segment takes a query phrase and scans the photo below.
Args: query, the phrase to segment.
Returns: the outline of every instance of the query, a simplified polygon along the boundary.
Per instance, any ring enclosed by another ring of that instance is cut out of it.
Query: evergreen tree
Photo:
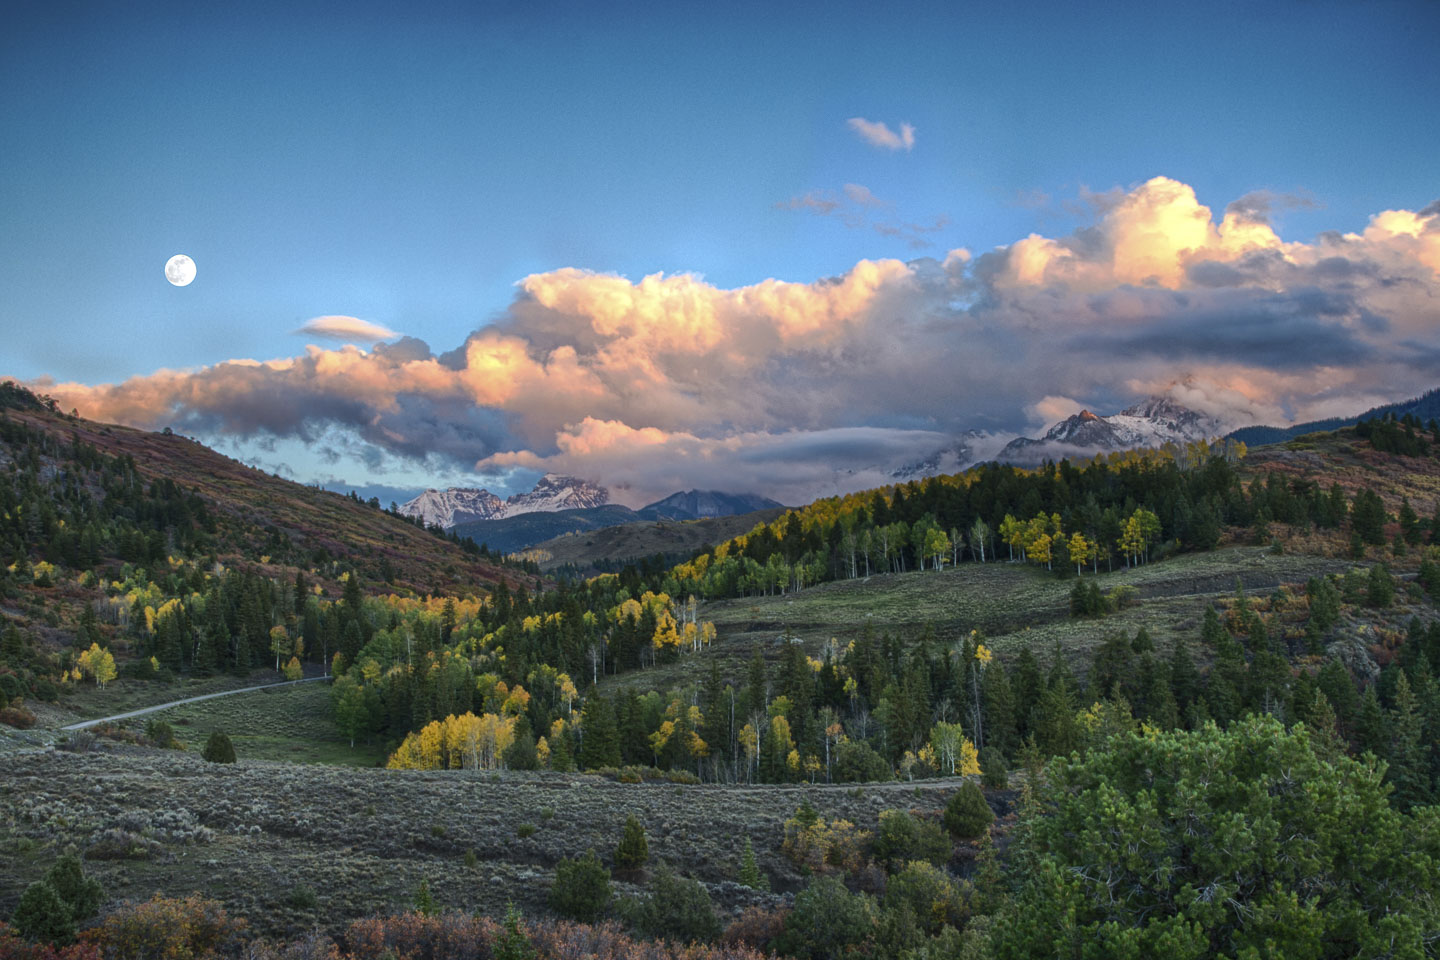
[[[581,768],[588,770],[604,767],[618,767],[621,762],[620,739],[614,710],[609,700],[594,691],[586,700],[582,713],[582,737],[579,758]]]

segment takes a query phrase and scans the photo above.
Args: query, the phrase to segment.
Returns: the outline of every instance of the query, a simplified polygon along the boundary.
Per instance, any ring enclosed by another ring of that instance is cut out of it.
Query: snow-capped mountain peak
[[[587,508],[605,505],[610,501],[609,491],[589,481],[574,477],[545,474],[529,493],[513,495],[507,499],[507,516],[532,512],[553,512],[563,510]]]
[[[468,488],[429,489],[398,508],[402,515],[422,518],[427,525],[438,525],[448,530],[460,524],[478,520],[499,519],[524,513],[556,511],[600,506],[610,502],[609,491],[584,479],[548,474],[540,479],[530,492],[513,495],[504,500],[487,490]]]
[[[1000,459],[1015,462],[1037,462],[1043,459],[1145,447],[1160,447],[1167,443],[1186,443],[1221,435],[1225,428],[1220,421],[1184,407],[1165,397],[1151,397],[1111,416],[1098,416],[1086,409],[1056,423],[1040,439],[1018,438],[1001,450]]]
[[[422,518],[427,525],[437,525],[449,529],[460,523],[503,516],[507,508],[506,502],[496,495],[484,489],[464,488],[449,488],[445,490],[429,489],[399,507],[399,512],[403,515]]]

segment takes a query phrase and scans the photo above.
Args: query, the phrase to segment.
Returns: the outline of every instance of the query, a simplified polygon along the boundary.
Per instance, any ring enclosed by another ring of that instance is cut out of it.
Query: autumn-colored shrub
[[[827,822],[818,818],[806,824],[806,818],[791,818],[785,822],[782,852],[796,865],[818,874],[838,870],[848,873],[858,870],[866,861],[864,850],[870,839],[870,832],[858,830],[852,822],[842,819]]]
[[[88,943],[77,943],[61,947],[50,944],[35,944],[29,943],[19,937],[14,929],[0,920],[0,960],[103,960],[100,951],[95,945]]]
[[[18,729],[28,729],[34,726],[36,722],[36,716],[24,706],[10,706],[0,709],[0,723]]]
[[[774,909],[752,906],[745,909],[741,916],[729,924],[721,936],[720,944],[729,947],[752,947],[762,951],[783,934],[786,918],[790,912],[787,908]]]
[[[364,918],[350,923],[343,938],[347,960],[376,960],[401,957],[411,960],[492,960],[495,940],[500,928],[493,920],[453,911],[427,916],[417,912]]]
[[[99,948],[108,960],[190,960],[229,948],[239,940],[248,925],[244,919],[229,917],[221,903],[194,894],[185,898],[165,898],[157,894],[151,901],[140,903],[127,903],[107,916],[100,926],[84,932],[81,939]]]

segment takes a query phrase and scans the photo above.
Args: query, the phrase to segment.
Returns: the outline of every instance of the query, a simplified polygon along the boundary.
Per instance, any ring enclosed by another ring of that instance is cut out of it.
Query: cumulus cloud
[[[500,317],[442,353],[411,337],[365,349],[347,345],[269,361],[229,360],[196,371],[161,371],[116,384],[41,383],[45,392],[95,418],[220,438],[276,438],[334,451],[340,434],[357,437],[370,459],[398,458],[493,476],[552,469],[609,484],[636,504],[688,487],[754,490],[787,502],[883,483],[904,465],[949,460],[976,427],[994,438],[1037,429],[1083,407],[1108,414],[1147,394],[1164,394],[1232,425],[1300,420],[1355,411],[1433,387],[1440,344],[1440,208],[1382,210],[1357,232],[1330,232],[1306,242],[1281,240],[1254,194],[1214,215],[1186,184],[1159,176],[1131,188],[1089,195],[1094,220],[1067,236],[1032,235],[995,249],[910,260],[863,260],[839,275],[803,283],[772,279],[725,289],[689,273],[628,278],[570,268],[525,277]],[[836,193],[836,202],[869,206],[869,190]]]
[[[297,334],[322,337],[336,340],[373,342],[395,338],[398,334],[382,325],[354,317],[341,315],[329,315],[311,318],[293,332]]]
[[[894,151],[904,150],[909,152],[915,144],[915,129],[910,123],[902,123],[898,133],[883,122],[873,121],[860,117],[854,117],[847,120],[847,125],[863,140],[873,146]]]

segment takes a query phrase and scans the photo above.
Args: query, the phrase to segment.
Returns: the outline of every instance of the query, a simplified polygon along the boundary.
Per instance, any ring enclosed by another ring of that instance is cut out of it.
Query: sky
[[[400,494],[427,486],[482,484],[507,494],[554,470],[606,483],[632,505],[690,487],[766,493],[790,503],[882,482],[899,466],[995,445],[1086,406],[1106,414],[1150,394],[1166,394],[1235,425],[1350,413],[1440,386],[1440,56],[1440,3],[1088,4],[352,4],[324,14],[293,4],[18,4],[0,38],[0,375],[18,378],[95,418],[180,431],[296,480]],[[177,252],[196,260],[195,282],[172,287],[162,267]]]

